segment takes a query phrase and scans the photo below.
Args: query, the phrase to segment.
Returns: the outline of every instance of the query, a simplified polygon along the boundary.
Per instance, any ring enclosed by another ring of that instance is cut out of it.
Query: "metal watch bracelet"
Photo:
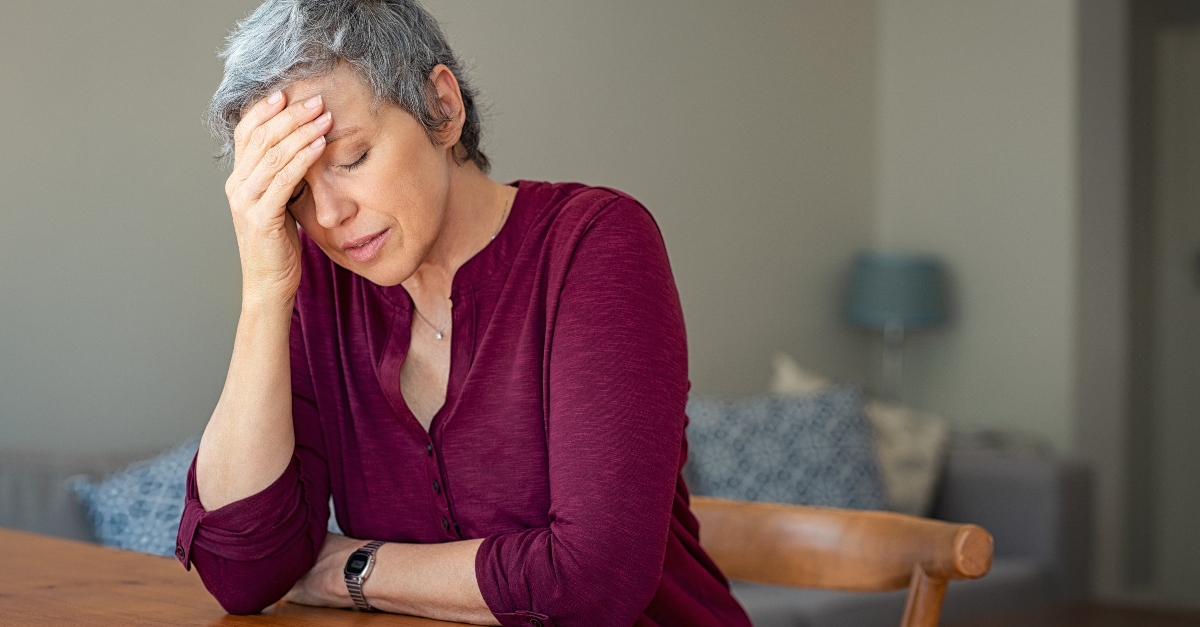
[[[373,541],[354,551],[348,559],[344,571],[344,579],[350,595],[358,609],[362,611],[372,612],[377,611],[366,600],[362,591],[362,586],[373,569],[376,551],[385,541]],[[356,569],[352,569],[352,564],[359,563],[365,558],[365,564]],[[358,570],[358,574],[352,574],[352,570]]]

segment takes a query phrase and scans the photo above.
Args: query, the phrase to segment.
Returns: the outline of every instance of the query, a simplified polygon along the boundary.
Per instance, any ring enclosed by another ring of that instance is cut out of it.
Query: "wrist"
[[[357,609],[367,611],[377,611],[372,602],[366,595],[365,587],[376,568],[378,557],[378,549],[385,545],[384,541],[373,541],[357,547],[347,556],[343,573],[344,587],[347,595]]]
[[[252,319],[271,319],[285,316],[290,320],[294,306],[295,298],[294,294],[286,295],[272,294],[250,291],[244,291],[242,297],[241,312],[243,317],[248,317]]]

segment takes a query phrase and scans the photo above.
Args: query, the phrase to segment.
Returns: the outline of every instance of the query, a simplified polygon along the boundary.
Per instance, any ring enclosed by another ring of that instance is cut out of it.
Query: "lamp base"
[[[895,403],[901,403],[903,391],[904,341],[904,326],[897,324],[890,324],[884,326],[883,339],[883,352],[881,362],[881,383],[879,394],[881,399]]]

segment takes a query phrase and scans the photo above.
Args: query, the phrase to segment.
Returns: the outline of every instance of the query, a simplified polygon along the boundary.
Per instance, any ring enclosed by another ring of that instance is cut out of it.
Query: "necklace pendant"
[[[437,340],[439,340],[443,339],[443,333],[439,331],[435,331],[435,336]]]

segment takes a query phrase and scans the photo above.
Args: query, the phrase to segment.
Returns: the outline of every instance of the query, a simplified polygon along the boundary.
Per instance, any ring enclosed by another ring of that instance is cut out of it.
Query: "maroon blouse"
[[[630,196],[605,188],[520,181],[510,216],[497,237],[456,272],[452,288],[453,335],[446,401],[426,433],[400,395],[399,374],[410,340],[413,305],[402,286],[380,287],[338,266],[302,234],[303,273],[290,332],[296,449],[288,469],[266,490],[208,513],[198,499],[192,462],[176,554],[186,567],[194,563],[210,593],[231,613],[253,613],[278,600],[314,564],[325,537],[331,493],[339,526],[350,537],[410,543],[435,543],[483,537],[474,568],[485,602],[503,625],[750,626],[721,572],[698,545],[698,527],[680,471],[687,454],[684,408],[689,387],[684,323],[664,244],[651,215]]]

